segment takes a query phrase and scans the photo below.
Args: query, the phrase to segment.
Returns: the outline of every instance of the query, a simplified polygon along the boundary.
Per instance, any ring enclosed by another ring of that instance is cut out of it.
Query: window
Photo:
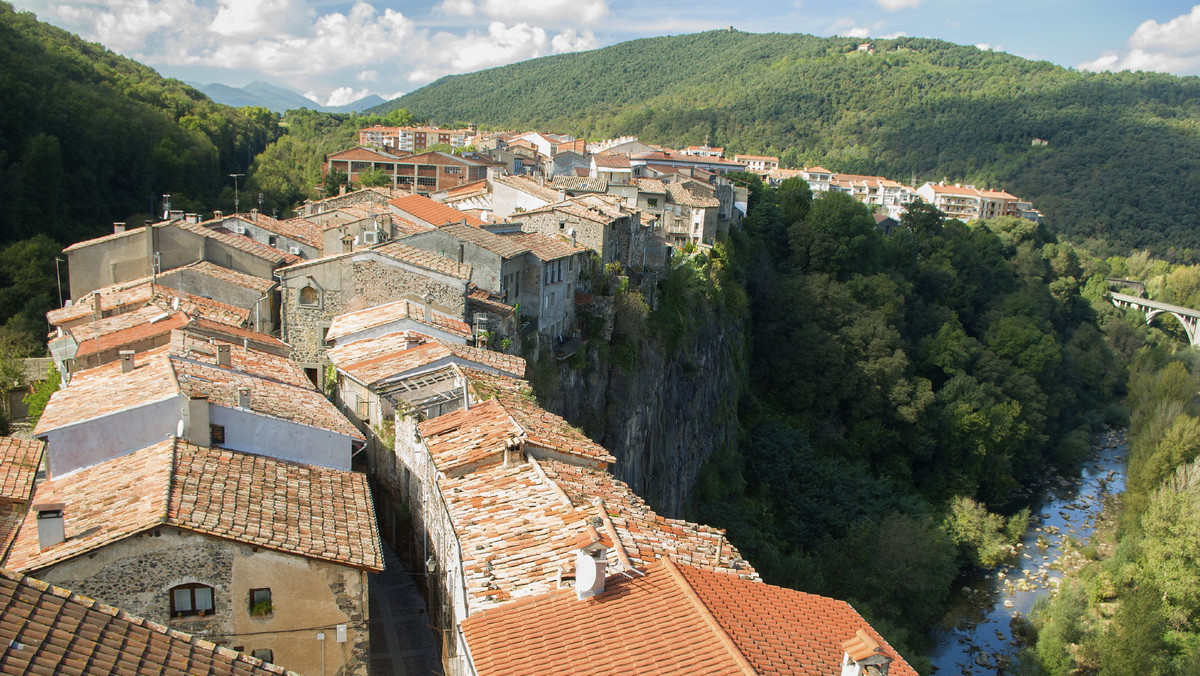
[[[250,590],[249,597],[249,612],[252,617],[263,617],[270,616],[273,611],[271,592],[270,588],[257,588]]]
[[[178,617],[210,614],[214,608],[212,587],[196,583],[190,583],[175,587],[170,590],[170,603],[172,617]]]
[[[364,398],[360,395],[356,395],[355,415],[362,421],[368,421],[370,413],[370,404],[369,400]]]
[[[658,198],[647,198],[647,206],[653,208],[658,206]]]
[[[303,306],[318,306],[320,301],[319,293],[315,287],[308,285],[300,289],[299,296],[299,303]]]
[[[268,235],[267,242],[269,246],[273,247],[277,247],[277,235]]]
[[[268,663],[273,662],[273,651],[269,649],[254,649],[251,654],[254,657]]]
[[[320,329],[321,342],[322,346],[329,347],[331,344],[327,337],[330,326],[321,326]]]
[[[219,446],[225,444],[225,427],[222,425],[210,424],[210,443],[214,446]]]

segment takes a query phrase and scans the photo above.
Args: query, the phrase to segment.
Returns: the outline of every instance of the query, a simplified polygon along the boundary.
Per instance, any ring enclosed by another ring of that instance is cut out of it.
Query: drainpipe
[[[290,344],[286,332],[288,325],[286,318],[286,294],[287,290],[286,281],[276,270],[272,275],[279,280],[280,296],[281,296],[280,311],[281,319],[280,334],[283,342]]]

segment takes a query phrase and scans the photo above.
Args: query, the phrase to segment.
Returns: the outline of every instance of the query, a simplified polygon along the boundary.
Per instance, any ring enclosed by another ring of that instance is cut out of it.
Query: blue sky
[[[13,0],[16,7],[180,79],[241,86],[258,79],[292,88],[323,104],[339,105],[373,92],[387,98],[415,89],[443,75],[477,70],[544,55],[600,47],[635,38],[696,32],[730,26],[749,32],[789,32],[866,37],[929,36],[1089,70],[1151,70],[1182,75],[1200,75],[1200,5],[1193,1],[1043,0],[706,0],[642,2],[627,0],[164,0]]]

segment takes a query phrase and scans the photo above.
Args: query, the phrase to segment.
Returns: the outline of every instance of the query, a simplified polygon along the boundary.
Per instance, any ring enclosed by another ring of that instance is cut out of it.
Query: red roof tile
[[[25,440],[12,437],[0,437],[0,499],[22,502],[27,501],[32,493],[34,479],[40,465],[45,446],[44,442],[36,440]]]
[[[420,195],[407,195],[407,196],[391,199],[389,203],[403,214],[407,215],[434,226],[439,226],[466,221],[468,225],[481,226],[482,222],[477,219],[454,208],[445,205]]]
[[[405,319],[434,327],[465,338],[471,337],[471,328],[467,323],[436,311],[431,311],[432,322],[426,322],[424,306],[407,300],[401,300],[342,314],[333,318],[326,335],[326,340],[333,341],[373,328],[383,326]]]
[[[292,673],[249,656],[135,616],[70,591],[0,568],[0,608],[4,609],[0,630],[0,641],[6,648],[0,667],[2,674],[119,674],[123,676],[186,676],[202,675],[251,676]]]
[[[154,445],[37,485],[33,504],[60,503],[63,507],[66,541],[42,550],[39,546],[35,510],[29,511],[6,564],[19,571],[34,571],[94,550],[128,536],[163,524],[292,554],[377,571],[383,567],[372,503],[364,474],[278,460],[271,457],[216,448],[196,447],[174,437]]]

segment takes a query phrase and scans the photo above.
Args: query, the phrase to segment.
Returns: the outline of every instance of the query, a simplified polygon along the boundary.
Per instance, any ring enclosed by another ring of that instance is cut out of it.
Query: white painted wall
[[[209,404],[210,424],[225,426],[225,442],[221,447],[297,462],[344,470],[351,470],[352,439],[348,436],[330,431],[269,417],[243,409],[230,408]]]
[[[177,395],[167,399],[99,418],[85,421],[50,431],[46,435],[49,463],[49,477],[54,478],[77,469],[91,466],[157,443],[176,433],[181,416],[182,397]]]

